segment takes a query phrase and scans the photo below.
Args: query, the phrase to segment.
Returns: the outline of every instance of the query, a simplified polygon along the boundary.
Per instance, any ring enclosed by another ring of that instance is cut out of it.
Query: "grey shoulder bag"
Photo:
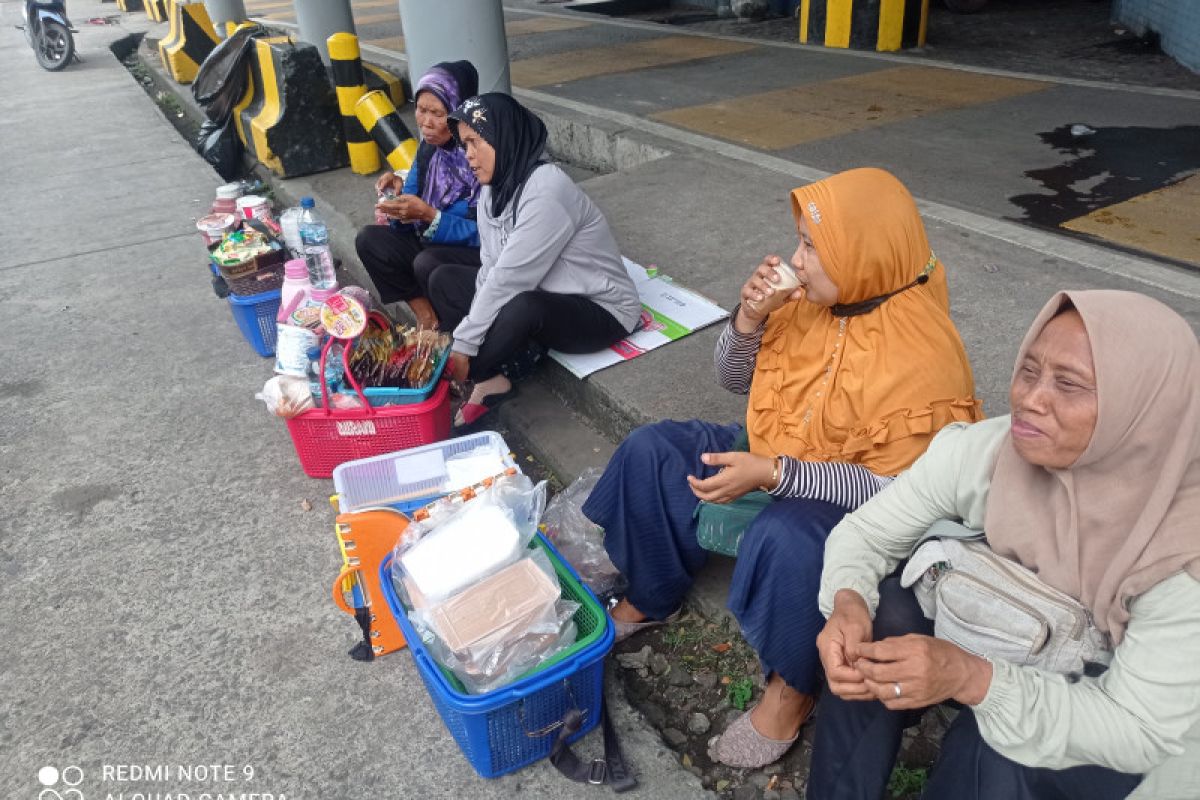
[[[980,656],[1002,659],[1017,666],[1029,666],[1060,674],[1082,674],[1086,663],[1107,664],[1111,659],[1111,645],[1107,636],[1096,627],[1089,610],[1073,598],[1042,582],[1036,574],[1014,561],[996,554],[987,544],[983,533],[947,520],[938,521],[916,545],[901,576],[902,585],[912,588],[926,616],[935,622],[935,635]]]

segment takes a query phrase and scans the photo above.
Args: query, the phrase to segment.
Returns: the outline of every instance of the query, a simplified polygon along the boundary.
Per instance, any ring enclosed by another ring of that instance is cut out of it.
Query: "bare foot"
[[[622,598],[610,611],[610,615],[615,621],[631,623],[636,623],[645,621],[647,616],[630,603],[627,599]]]
[[[501,373],[488,379],[475,383],[473,387],[469,402],[479,404],[489,395],[506,393],[512,389],[512,385],[508,378]]]
[[[754,728],[762,736],[781,741],[789,740],[795,737],[804,723],[812,713],[816,700],[813,695],[800,693],[787,685],[777,673],[771,673],[762,700],[751,712],[751,721]]]
[[[423,328],[428,329],[437,329],[439,324],[437,315],[432,305],[428,299],[423,297],[416,297],[406,301],[410,309],[416,318],[418,325]]]

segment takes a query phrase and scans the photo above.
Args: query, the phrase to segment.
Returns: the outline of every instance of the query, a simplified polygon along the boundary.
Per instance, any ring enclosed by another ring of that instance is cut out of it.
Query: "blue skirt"
[[[605,530],[605,545],[611,559],[629,582],[628,601],[652,619],[663,619],[678,609],[709,554],[698,544],[694,514],[698,504],[685,476],[710,477],[718,470],[699,461],[703,452],[729,452],[742,429],[739,425],[722,426],[695,420],[686,422],[666,421],[638,428],[621,444],[584,506],[583,513]],[[749,525],[741,542],[727,604],[738,620],[746,639],[759,655],[766,673],[777,672],[793,689],[812,694],[819,688],[820,666],[814,641],[825,622],[816,604],[825,539],[848,510],[830,503],[801,499],[778,499]]]

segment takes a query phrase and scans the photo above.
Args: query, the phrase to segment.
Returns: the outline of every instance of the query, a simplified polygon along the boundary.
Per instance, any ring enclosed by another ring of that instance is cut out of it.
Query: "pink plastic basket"
[[[433,443],[449,438],[451,424],[449,382],[441,380],[428,399],[418,403],[394,406],[370,407],[352,376],[348,375],[363,404],[363,408],[343,409],[328,409],[327,387],[322,387],[326,408],[317,408],[287,420],[288,429],[305,475],[316,478],[331,478],[334,468],[346,462]],[[320,372],[324,373],[325,357],[323,352]]]

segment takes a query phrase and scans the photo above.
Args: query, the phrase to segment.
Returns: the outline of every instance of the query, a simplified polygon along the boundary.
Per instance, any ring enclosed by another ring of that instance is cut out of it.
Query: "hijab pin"
[[[815,202],[810,201],[807,205],[807,210],[812,220],[816,224],[821,224],[821,214]]]

